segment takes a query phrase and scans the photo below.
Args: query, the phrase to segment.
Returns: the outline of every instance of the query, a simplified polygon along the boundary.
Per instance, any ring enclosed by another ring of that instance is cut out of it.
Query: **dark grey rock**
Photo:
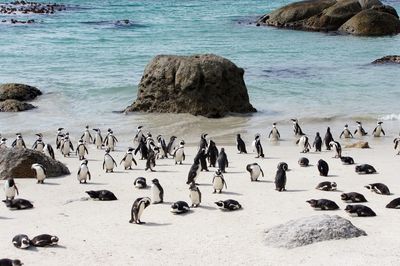
[[[29,110],[36,108],[34,105],[16,100],[11,99],[9,100],[1,101],[0,104],[0,112],[17,112]]]
[[[27,85],[23,84],[11,83],[6,83],[8,84],[4,84],[0,85],[0,101],[11,99],[22,101],[29,101],[35,99],[37,96],[42,95],[42,92],[38,89],[34,87]]]

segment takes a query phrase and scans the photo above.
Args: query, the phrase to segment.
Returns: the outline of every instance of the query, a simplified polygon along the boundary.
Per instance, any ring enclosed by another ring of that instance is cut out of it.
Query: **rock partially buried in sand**
[[[366,36],[379,36],[396,34],[400,32],[400,21],[396,11],[393,7],[384,5],[378,0],[342,0],[338,1],[332,0],[308,0],[289,4],[261,17],[257,22],[257,25],[265,25],[286,28],[301,30],[322,31],[339,31],[343,33]]]
[[[400,64],[400,55],[388,55],[390,56],[385,56],[376,60],[371,63],[373,64],[392,64],[390,63],[396,64]]]
[[[326,215],[317,215],[319,216],[314,216],[302,218],[296,220],[292,220],[284,224],[278,225],[265,231],[265,242],[268,246],[280,248],[287,248],[289,249],[329,240],[347,239],[362,236],[367,236],[366,232],[356,227],[348,220],[336,215],[332,216]]]
[[[19,178],[36,178],[35,171],[31,169],[32,164],[37,163],[42,164],[46,169],[47,173],[47,177],[57,177],[65,175],[70,174],[70,172],[66,166],[62,163],[51,158],[45,155],[44,153],[28,149],[18,148],[7,148],[3,149],[0,149],[0,179],[4,179],[8,177]]]
[[[369,144],[367,143],[369,142],[362,141],[358,141],[358,142],[351,144],[346,145],[345,148],[360,148],[364,149],[366,148],[370,148]]]
[[[0,102],[0,112],[17,112],[29,110],[36,108],[34,105],[16,100],[10,99],[11,100],[7,100]]]
[[[256,112],[256,109],[250,104],[247,89],[243,80],[244,70],[225,58],[211,54],[205,54],[191,56],[157,55],[146,67],[138,88],[137,99],[133,104],[125,109],[125,112],[139,111],[144,112],[177,113],[189,113],[195,115],[200,115],[211,118],[219,118],[224,116],[231,112],[238,113],[247,113]]]
[[[0,101],[4,101],[10,99],[12,99],[20,101],[27,101],[35,99],[37,96],[42,95],[41,91],[35,87],[23,84],[11,83],[6,83],[8,84],[4,84],[0,85]]]

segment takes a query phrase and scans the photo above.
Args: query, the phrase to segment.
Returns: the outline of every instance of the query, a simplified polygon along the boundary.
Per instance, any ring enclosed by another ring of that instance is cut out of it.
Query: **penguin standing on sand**
[[[254,181],[258,181],[260,174],[264,177],[264,174],[261,168],[257,163],[252,163],[254,164],[249,164],[246,166],[246,170],[250,173],[250,177],[252,182]]]
[[[40,133],[35,135],[38,137],[35,141],[32,147],[32,149],[40,152],[43,152],[45,144],[44,143],[42,137],[43,139],[43,135]]]
[[[90,126],[86,125],[85,129],[81,137],[81,138],[85,144],[88,143],[88,144],[93,143],[93,138],[91,134],[90,133],[89,127]]]
[[[103,145],[110,149],[112,151],[114,151],[116,144],[118,141],[118,140],[114,135],[112,130],[110,130],[107,135],[105,139],[104,140]]]
[[[164,191],[161,185],[160,184],[158,179],[153,179],[152,182],[152,188],[151,186],[152,194],[152,204],[154,204],[163,203]]]
[[[16,195],[19,195],[19,192],[17,187],[13,178],[12,179],[11,177],[7,179],[4,184],[4,189],[6,198],[6,202],[8,200],[13,200]]]
[[[52,158],[53,159],[55,159],[55,154],[53,149],[51,145],[47,143],[48,144],[45,144],[43,151],[45,155],[46,155]]]
[[[175,150],[178,146],[179,145],[177,139],[177,137],[176,136],[172,136],[171,135],[170,140],[167,146],[167,147],[168,152],[172,157]]]
[[[84,145],[84,141],[85,140],[81,139],[78,141],[78,145],[76,149],[76,155],[77,155],[79,160],[84,160],[85,158],[85,154],[88,154],[88,151],[85,144]]]
[[[394,148],[397,152],[397,155],[400,155],[400,137],[398,137],[394,139],[393,142],[395,145],[394,144]]]
[[[257,157],[255,158],[264,158],[263,148],[261,144],[261,138],[260,134],[256,134],[255,136],[255,140],[253,142],[253,150],[257,152]]]
[[[216,167],[216,163],[218,156],[219,153],[215,143],[213,140],[210,140],[206,155],[209,163],[209,167]]]
[[[125,155],[121,161],[120,164],[124,163],[123,165],[125,170],[130,169],[128,170],[132,170],[132,163],[134,163],[136,167],[137,165],[137,163],[133,156],[133,148],[128,148],[128,149]]]
[[[334,158],[341,158],[342,149],[340,143],[336,141],[331,141],[329,145],[330,147],[335,148],[336,154]]]
[[[150,205],[151,201],[150,198],[146,197],[140,197],[142,198],[137,198],[134,202],[131,209],[131,220],[128,222],[130,223],[141,224],[145,223],[140,220],[140,219],[145,208],[146,208]]]
[[[218,169],[215,173],[212,181],[214,190],[213,194],[214,193],[221,193],[224,186],[225,186],[226,190],[227,188],[226,182],[220,169]]]
[[[200,163],[201,169],[201,171],[206,170],[204,171],[209,171],[207,165],[206,157],[207,159],[206,153],[204,148],[200,150],[199,151],[194,159],[194,161],[197,161],[197,159]]]
[[[198,159],[196,160],[195,160],[189,171],[188,176],[188,178],[186,184],[188,184],[195,183],[197,178],[199,175],[201,167],[200,164],[200,160]]]
[[[61,140],[63,139],[64,135],[64,133],[62,131],[65,129],[63,128],[59,128],[57,129],[56,140],[56,149],[60,149],[61,145]]]
[[[322,137],[321,139],[320,134],[321,133],[317,132],[313,143],[313,147],[315,147],[315,152],[321,152],[322,144]]]
[[[40,164],[36,163],[34,164],[32,164],[31,169],[35,170],[36,174],[37,182],[38,183],[44,184],[44,181],[47,176],[46,170],[44,166]]]
[[[339,137],[339,138],[343,138],[341,137],[344,136],[344,138],[353,138],[353,136],[351,132],[348,128],[348,127],[347,123],[344,127],[344,128]]]
[[[103,138],[101,134],[101,130],[97,128],[94,128],[95,134],[93,143],[95,144],[97,149],[101,149],[103,145]]]
[[[79,169],[77,173],[77,178],[80,184],[82,183],[82,182],[86,184],[87,183],[87,179],[91,180],[91,175],[88,166],[88,159],[87,161],[86,159],[81,162]]]
[[[2,139],[1,137],[0,144],[0,149],[5,148],[7,148],[7,144],[6,143],[7,139],[3,137]]]
[[[143,125],[142,127],[141,125],[137,127],[137,132],[133,140],[134,146],[135,147],[137,147],[141,141],[145,139],[145,137],[142,131]]]
[[[334,141],[332,134],[331,135],[330,126],[329,128],[328,126],[327,131],[324,138],[324,142],[326,149],[327,150],[331,150],[330,144],[333,140]]]
[[[148,146],[143,138],[141,138],[137,147],[134,153],[136,156],[137,152],[140,152],[141,156],[141,160],[147,160],[148,158],[149,150]]]
[[[198,207],[200,205],[201,201],[201,194],[200,190],[196,185],[195,183],[191,183],[189,188],[190,192],[189,196],[191,200],[192,204],[191,207]]]
[[[184,146],[185,142],[182,140],[180,143],[180,144],[179,148],[175,149],[174,154],[173,152],[174,161],[175,159],[175,164],[182,164],[185,159]]]
[[[380,121],[376,123],[378,124],[377,125],[373,131],[373,136],[376,137],[380,137],[381,134],[385,135],[385,133],[382,127],[382,123],[384,123]]]
[[[368,134],[364,129],[362,126],[362,123],[360,121],[356,121],[357,125],[357,129],[354,131],[354,135],[355,135],[359,137],[360,137],[364,136]]]
[[[242,139],[240,134],[237,134],[237,148],[239,152],[239,154],[240,154],[244,153],[247,154],[246,146],[243,140]]]
[[[207,139],[206,139],[208,135],[207,133],[203,133],[201,136],[201,138],[199,144],[199,150],[203,149],[207,150],[208,146],[208,144]]]
[[[273,123],[272,126],[272,128],[268,136],[268,137],[270,140],[271,141],[278,141],[280,138],[280,134],[277,128],[276,127],[276,123]]]
[[[74,148],[72,143],[69,138],[69,135],[65,135],[62,141],[60,142],[62,143],[61,148],[61,153],[62,153],[64,157],[70,156],[71,151],[74,151]]]
[[[309,143],[309,139],[308,137],[304,135],[305,136],[301,136],[296,142],[296,144],[300,146],[302,150],[301,149],[301,153],[306,153],[310,151],[311,147],[311,145]]]
[[[145,171],[150,170],[152,172],[156,171],[153,168],[155,167],[156,163],[156,155],[155,150],[154,151],[151,147],[149,150],[148,157],[146,162],[146,166]],[[158,147],[154,147],[154,149],[159,149],[158,148]]]
[[[156,139],[157,139],[159,150],[160,148],[160,155],[158,159],[161,159],[168,158],[168,152],[167,145],[164,138],[163,139],[162,135],[158,135]]]
[[[218,168],[220,169],[222,173],[226,173],[226,166],[227,168],[229,164],[226,153],[224,148],[221,148],[220,152],[217,159],[218,164]]]
[[[103,163],[103,169],[107,172],[105,173],[112,172],[113,172],[114,166],[117,167],[117,165],[113,157],[109,154],[110,152],[110,148],[106,148]]]
[[[291,119],[291,120],[293,123],[293,129],[295,136],[301,136],[305,135],[302,130],[298,123],[298,120],[296,119]]]
[[[287,169],[288,171],[287,164],[285,163],[279,163],[277,167],[277,170],[275,178],[275,182],[276,190],[280,192],[285,191],[286,191],[286,188],[285,188],[287,180],[286,173]]]
[[[26,146],[22,136],[21,133],[17,133],[16,136],[17,136],[15,140],[13,141],[12,146],[14,148],[26,148]]]

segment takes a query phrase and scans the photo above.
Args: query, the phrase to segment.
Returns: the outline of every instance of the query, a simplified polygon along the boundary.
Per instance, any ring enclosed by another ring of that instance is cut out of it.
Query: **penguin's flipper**
[[[86,154],[88,154],[88,150],[85,145],[84,147]]]
[[[72,142],[70,140],[69,145],[72,151],[74,151],[74,148]]]
[[[115,166],[116,168],[117,166],[117,164],[113,157],[110,156],[113,161],[113,162]]]
[[[103,169],[105,169],[105,160],[103,160]]]
[[[88,179],[91,180],[91,175],[89,171],[87,172],[88,176]]]
[[[44,173],[47,178],[47,171],[45,167],[43,166],[42,165],[43,171]]]
[[[86,133],[83,133],[80,138],[81,139],[83,139],[85,134]]]
[[[16,145],[16,140],[14,140],[12,144],[12,147],[15,147]]]
[[[49,144],[47,144],[48,151],[50,155],[51,158],[54,159],[55,159],[54,151],[51,145]]]
[[[199,195],[199,202],[201,202],[202,195],[200,190],[198,189],[200,188],[197,188]]]
[[[77,173],[78,177],[80,175],[81,169],[80,167]]]
[[[339,137],[340,139],[344,133],[344,131],[342,131]]]
[[[132,155],[132,160],[137,167],[137,162],[136,161],[133,157]]]
[[[126,160],[127,154],[125,154],[125,155],[122,160],[121,159],[120,165]]]
[[[377,128],[378,127],[375,127],[372,134],[374,134],[376,132]]]
[[[32,149],[35,150],[37,146],[37,139],[32,146]]]
[[[116,142],[118,142],[118,140],[113,134],[113,140]]]
[[[357,134],[358,130],[357,128],[354,132],[354,134]]]
[[[280,134],[278,130],[276,130],[278,138],[280,138]]]
[[[185,153],[183,151],[182,160],[185,161]]]
[[[221,177],[224,185],[225,185],[226,190],[227,189],[227,185],[225,179],[222,177]]]
[[[382,134],[385,135],[386,135],[383,129],[381,129]]]
[[[396,150],[398,146],[399,142],[398,140],[397,142],[395,138],[395,144],[394,149]]]
[[[22,145],[25,149],[26,147],[25,143],[23,139],[21,139],[22,141]]]
[[[264,173],[262,169],[260,167],[260,171],[262,175],[262,177],[264,177]]]
[[[272,130],[271,130],[268,136],[269,139],[272,134]]]

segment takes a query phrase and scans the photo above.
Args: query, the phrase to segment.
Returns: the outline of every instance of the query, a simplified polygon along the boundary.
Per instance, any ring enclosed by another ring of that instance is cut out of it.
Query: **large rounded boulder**
[[[223,117],[229,113],[243,113],[256,112],[255,108],[250,104],[247,89],[243,78],[244,70],[225,58],[211,54],[189,56],[163,55],[156,56],[146,67],[143,75],[138,87],[137,98],[133,104],[125,109],[125,112],[139,111],[144,112],[177,113],[188,113],[213,118]]]
[[[9,177],[18,178],[36,178],[35,171],[31,169],[32,164],[37,163],[42,164],[45,168],[47,173],[47,177],[57,177],[65,175],[70,174],[69,170],[65,165],[60,162],[53,159],[44,154],[44,153],[28,149],[20,148],[0,148],[0,179],[4,179]]]
[[[14,83],[6,83],[8,84],[4,84],[0,85],[0,101],[4,101],[10,99],[12,99],[22,101],[29,101],[34,99],[38,96],[43,94],[42,93],[41,91],[35,87],[29,86],[29,85]]]
[[[22,102],[17,100],[10,99],[10,100],[1,101],[0,104],[0,112],[19,112],[29,110],[37,107],[29,103]]]
[[[339,31],[355,35],[366,36],[376,36],[391,35],[396,34],[400,32],[400,20],[392,14],[386,12],[382,12],[374,9],[370,9],[362,11],[353,17],[345,23],[340,27]]]

